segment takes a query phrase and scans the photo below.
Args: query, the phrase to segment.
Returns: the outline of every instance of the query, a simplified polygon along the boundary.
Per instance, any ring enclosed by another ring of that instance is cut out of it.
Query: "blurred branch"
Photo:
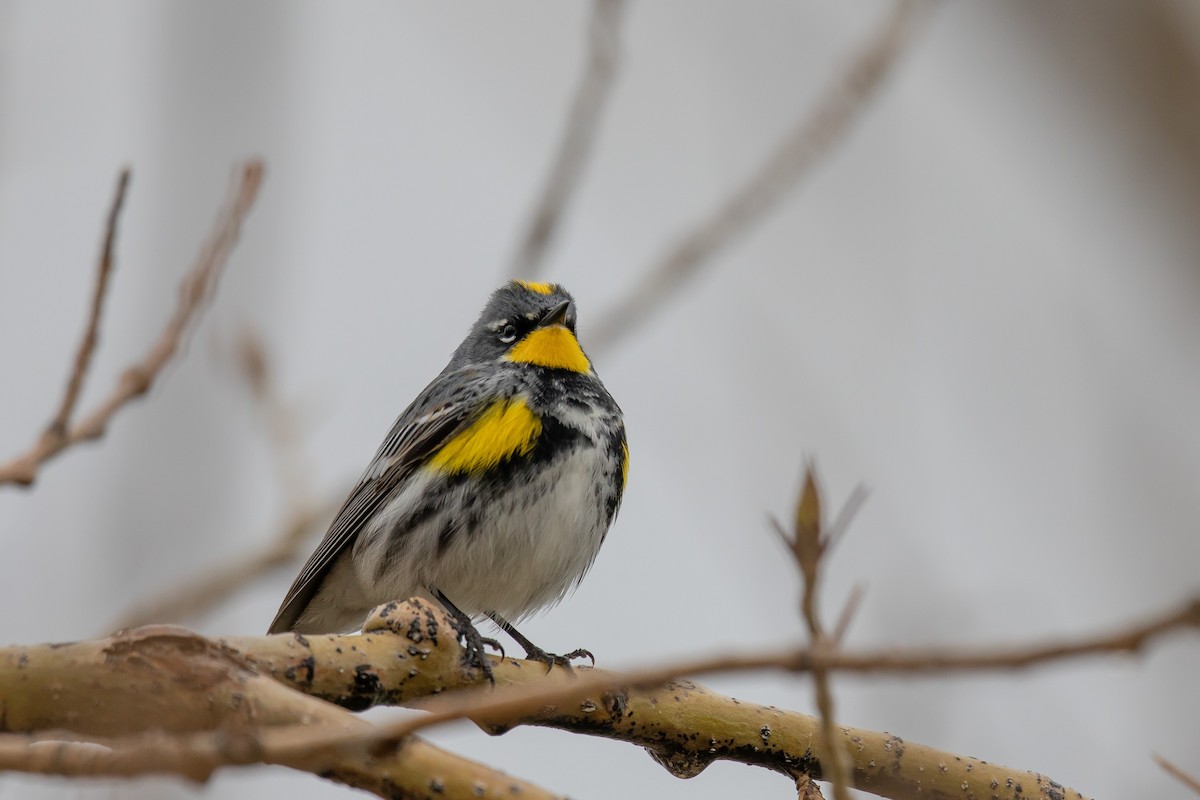
[[[1185,785],[1193,792],[1200,796],[1200,779],[1186,772],[1162,756],[1155,754],[1153,757],[1155,761],[1162,769]]]
[[[878,32],[872,36],[807,115],[767,157],[741,186],[737,187],[712,213],[688,231],[662,259],[647,269],[626,294],[588,333],[589,350],[598,353],[630,333],[717,253],[746,232],[787,195],[847,132],[890,73],[932,5],[934,0],[899,0]]]
[[[313,529],[331,519],[348,491],[344,486],[317,504],[302,506],[291,513],[270,541],[254,553],[241,555],[200,575],[182,581],[163,596],[136,604],[115,624],[117,629],[133,628],[155,623],[179,621],[194,618],[207,612],[273,569],[290,564],[295,561]]]
[[[518,250],[512,260],[509,271],[513,277],[532,279],[541,271],[547,249],[555,234],[590,154],[601,117],[607,102],[617,69],[619,57],[619,26],[624,7],[624,0],[593,0],[591,16],[588,25],[588,51],[587,62],[570,106],[563,135],[546,181]]]
[[[546,671],[542,663],[493,658],[496,691],[488,692],[482,671],[465,665],[452,621],[438,606],[417,600],[380,606],[359,635],[283,635],[211,641],[177,628],[150,627],[101,641],[0,648],[0,696],[5,702],[7,730],[45,736],[64,728],[117,750],[144,771],[174,770],[173,765],[190,765],[195,780],[226,764],[277,763],[328,775],[333,758],[341,768],[378,777],[384,764],[403,775],[413,732],[467,717],[494,734],[524,723],[623,740],[647,748],[660,764],[679,777],[694,776],[715,760],[733,760],[774,770],[795,779],[805,774],[821,779],[825,754],[818,718],[723,697],[678,676],[746,669],[805,669],[795,651],[768,658],[721,657],[620,674],[584,668]],[[848,756],[853,786],[890,798],[965,796],[1077,800],[1082,795],[1038,775],[936,750],[884,733],[838,726],[835,737]],[[383,703],[415,703],[431,711],[422,717],[378,725],[351,723],[314,698],[323,698],[355,710]],[[0,764],[25,769],[47,763],[21,750],[29,739],[8,739]],[[836,670],[846,654],[832,654],[824,666]],[[150,728],[178,735],[155,742]],[[271,691],[268,675],[282,684]],[[108,737],[137,737],[112,743]]]
[[[111,394],[80,421],[67,427],[57,435],[43,435],[29,451],[0,466],[0,484],[32,485],[43,464],[70,446],[102,437],[115,414],[132,400],[148,392],[163,369],[181,347],[193,324],[207,306],[261,183],[263,172],[261,161],[249,161],[239,169],[227,203],[219,214],[209,238],[181,284],[178,304],[162,333],[141,361],[126,369]],[[81,381],[91,348],[86,343],[81,349],[83,367],[76,362]],[[68,397],[63,404],[69,416],[75,401]],[[104,273],[112,267],[104,267],[102,258],[102,280],[108,280]],[[109,221],[115,223],[116,203]],[[118,198],[124,197],[123,183]],[[98,309],[99,300],[92,307]]]
[[[313,529],[329,522],[350,490],[348,486],[324,493],[325,497],[314,500],[309,480],[310,466],[303,457],[294,411],[280,394],[266,349],[258,335],[248,330],[238,338],[235,351],[238,372],[249,388],[256,410],[266,424],[285,509],[285,519],[268,542],[253,553],[240,555],[200,575],[184,581],[159,598],[139,603],[129,610],[116,627],[122,629],[157,623],[178,622],[199,616],[228,599],[235,593],[270,571],[299,559]]]

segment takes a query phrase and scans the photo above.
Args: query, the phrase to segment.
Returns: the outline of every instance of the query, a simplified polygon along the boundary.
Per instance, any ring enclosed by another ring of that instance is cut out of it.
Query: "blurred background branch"
[[[669,248],[666,255],[645,269],[634,283],[626,289],[621,300],[596,322],[588,335],[589,351],[602,352],[639,330],[646,318],[721,250],[746,233],[790,193],[833,146],[840,142],[880,89],[935,4],[937,0],[900,0],[892,5],[878,30],[863,44],[844,69],[837,71],[832,82],[791,132],[763,160],[742,185],[735,187],[716,207]]]
[[[178,304],[162,332],[142,360],[126,369],[112,392],[79,422],[68,426],[65,419],[72,411],[91,355],[112,259],[111,251],[117,218],[125,193],[127,178],[123,173],[110,216],[89,323],[63,405],[50,429],[27,452],[0,466],[0,482],[28,486],[33,483],[42,464],[72,445],[102,437],[112,417],[132,400],[148,392],[164,368],[181,348],[212,295],[261,183],[263,169],[260,161],[249,161],[236,171],[229,197],[197,259],[181,283]]]
[[[620,53],[620,25],[626,0],[592,0],[587,32],[588,50],[584,69],[570,105],[557,151],[527,227],[509,269],[510,277],[533,280],[542,272],[546,253],[556,234],[586,165],[594,143],[618,68]]]

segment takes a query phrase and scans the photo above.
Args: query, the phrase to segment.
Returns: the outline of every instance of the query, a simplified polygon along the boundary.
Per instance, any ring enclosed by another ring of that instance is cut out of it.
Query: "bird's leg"
[[[538,647],[516,629],[512,624],[495,612],[487,612],[488,617],[514,640],[526,650],[526,657],[530,660],[539,661],[547,664],[548,671],[555,664],[571,670],[571,660],[585,657],[589,658],[594,666],[595,662],[594,654],[585,649],[577,649],[563,656],[549,653]]]
[[[485,645],[493,647],[504,657],[503,647],[494,639],[481,636],[470,617],[454,605],[445,594],[438,590],[433,590],[434,595],[454,618],[458,635],[462,639],[464,648],[464,664],[479,668],[494,686],[495,682],[490,661],[486,658]]]

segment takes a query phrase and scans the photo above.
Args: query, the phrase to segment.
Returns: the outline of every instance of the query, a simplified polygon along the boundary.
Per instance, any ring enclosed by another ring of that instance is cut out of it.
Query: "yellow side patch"
[[[510,361],[538,365],[546,367],[564,369],[587,374],[590,370],[590,363],[572,332],[562,325],[553,325],[548,327],[535,329],[515,345],[505,357]]]
[[[551,295],[554,291],[557,285],[543,282],[534,282],[519,280],[513,281],[520,286],[532,292],[542,295]]]
[[[432,457],[430,464],[434,469],[447,473],[481,472],[496,466],[510,457],[528,455],[542,431],[541,421],[521,399],[496,401],[472,424],[455,436]]]
[[[622,441],[621,445],[622,451],[621,473],[622,475],[622,490],[623,492],[627,484],[629,464],[629,452],[627,442]]]

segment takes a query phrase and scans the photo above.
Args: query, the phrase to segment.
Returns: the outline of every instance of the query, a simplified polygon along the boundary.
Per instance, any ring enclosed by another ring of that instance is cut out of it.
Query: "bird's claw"
[[[527,650],[526,659],[547,664],[547,673],[556,665],[565,668],[568,672],[573,670],[572,660],[586,657],[590,660],[592,667],[596,666],[594,656],[589,650],[580,648],[564,655],[560,655],[549,653],[537,647],[533,647]]]
[[[491,663],[487,656],[485,648],[489,646],[499,652],[502,659],[505,654],[504,649],[497,640],[487,637],[482,637],[474,625],[469,623],[464,625],[459,625],[458,634],[462,641],[464,650],[463,662],[466,666],[476,668],[482,671],[490,683],[494,686],[495,682]]]

